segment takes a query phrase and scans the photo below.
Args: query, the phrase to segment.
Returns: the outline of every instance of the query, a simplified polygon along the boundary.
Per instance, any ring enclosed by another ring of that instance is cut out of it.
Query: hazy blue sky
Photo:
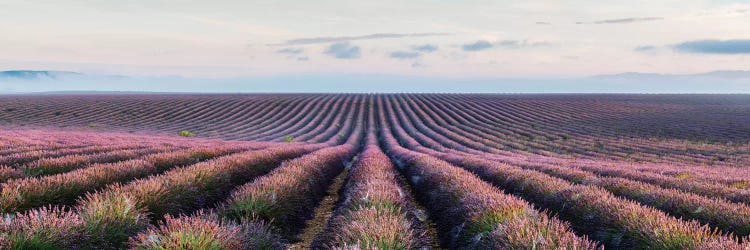
[[[0,70],[17,69],[46,69],[149,76],[218,77],[259,76],[313,73],[320,74],[373,74],[442,77],[522,77],[545,78],[574,77],[625,72],[692,73],[720,70],[750,70],[750,0],[628,0],[606,1],[594,0],[506,1],[472,0],[411,0],[346,1],[340,0],[297,1],[286,0],[266,1],[229,0],[197,1],[161,0],[0,0]]]

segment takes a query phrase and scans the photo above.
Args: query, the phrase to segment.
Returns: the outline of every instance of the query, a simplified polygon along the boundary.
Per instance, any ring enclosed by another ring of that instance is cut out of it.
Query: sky
[[[232,0],[197,1],[175,0],[0,0],[0,70],[37,69],[123,75],[198,78],[274,77],[310,74],[391,75],[448,79],[463,78],[515,78],[556,79],[631,72],[670,74],[689,74],[721,70],[750,70],[750,0],[575,0],[561,1],[413,0],[344,1],[340,0],[296,1],[288,0],[264,1]]]

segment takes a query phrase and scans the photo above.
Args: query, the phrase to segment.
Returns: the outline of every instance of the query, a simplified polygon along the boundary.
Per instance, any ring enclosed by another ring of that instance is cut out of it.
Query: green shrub
[[[193,137],[194,135],[193,133],[187,130],[183,130],[179,132],[179,136],[186,137]]]
[[[294,137],[290,136],[285,136],[287,137],[284,137],[283,141],[286,142],[292,142],[294,141]]]

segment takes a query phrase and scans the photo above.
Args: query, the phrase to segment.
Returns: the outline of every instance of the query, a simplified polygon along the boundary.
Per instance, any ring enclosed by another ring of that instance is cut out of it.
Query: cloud
[[[644,18],[632,18],[614,19],[598,21],[594,22],[594,24],[609,24],[628,23],[638,22],[653,21],[662,20],[665,18],[659,17],[646,17]]]
[[[299,57],[298,56],[297,61],[309,61],[309,57],[305,56],[301,57]]]
[[[360,47],[352,45],[346,41],[341,43],[336,43],[331,45],[325,50],[324,54],[327,54],[339,59],[354,59],[360,57]]]
[[[503,40],[494,42],[490,42],[485,40],[480,40],[473,43],[465,44],[461,46],[464,51],[478,51],[497,47],[500,48],[513,49],[517,49],[531,47],[539,47],[550,46],[551,43],[543,41],[539,41],[535,42],[526,40]]]
[[[417,52],[403,51],[396,51],[391,53],[388,55],[392,58],[401,59],[411,59],[419,57],[421,54]]]
[[[750,54],[750,40],[741,40],[705,40],[689,41],[678,44],[672,46],[672,48],[679,52],[688,53],[715,54]]]
[[[529,43],[525,41],[511,40],[503,40],[495,43],[495,46],[499,47],[510,48],[517,48],[531,46],[537,46],[536,43]]]
[[[462,49],[465,51],[478,51],[492,48],[493,44],[485,40],[480,40],[473,43],[467,44],[462,45]]]
[[[304,52],[304,49],[302,48],[286,48],[279,50],[275,51],[276,53],[283,54],[287,54],[296,55],[300,54]]]
[[[649,45],[645,45],[643,46],[639,46],[634,49],[634,51],[638,52],[649,53],[656,51],[657,47]]]
[[[411,64],[411,67],[414,68],[424,68],[428,66],[419,62],[415,62]]]
[[[424,45],[416,45],[409,47],[410,51],[403,50],[401,51],[396,51],[389,53],[389,57],[397,59],[412,59],[420,57],[424,53],[430,53],[438,50],[438,47],[436,45],[426,44]]]
[[[576,22],[576,24],[622,24],[627,23],[642,22],[653,21],[664,20],[664,18],[662,17],[630,17],[628,18],[612,19],[602,20],[591,22]]]
[[[375,39],[398,38],[425,37],[451,35],[447,33],[413,33],[409,34],[393,33],[377,33],[373,34],[358,36],[347,36],[325,37],[300,38],[288,40],[282,43],[276,44],[271,44],[272,46],[295,45],[315,44],[337,42],[342,42],[358,40],[371,40]]]
[[[535,24],[540,25],[552,25],[550,24],[552,23],[548,22],[538,21],[540,22],[536,22]]]
[[[428,53],[436,51],[439,49],[436,45],[426,44],[424,45],[416,46],[412,46],[412,50],[422,52]]]

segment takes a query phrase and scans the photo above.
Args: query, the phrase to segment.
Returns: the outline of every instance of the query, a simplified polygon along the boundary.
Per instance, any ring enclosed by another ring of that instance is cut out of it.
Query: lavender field
[[[5,249],[750,249],[750,95],[618,95],[380,94],[146,94],[138,95],[0,95],[0,248]]]

